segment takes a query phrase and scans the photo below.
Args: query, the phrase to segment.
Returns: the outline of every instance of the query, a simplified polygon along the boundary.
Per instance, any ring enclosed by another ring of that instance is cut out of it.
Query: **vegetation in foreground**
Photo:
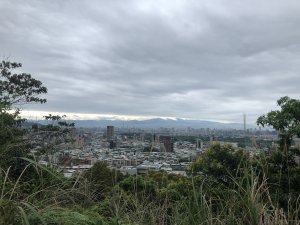
[[[91,169],[70,179],[66,178],[53,167],[44,167],[36,163],[35,158],[29,154],[32,145],[31,141],[26,139],[21,125],[23,121],[20,117],[16,104],[34,102],[45,103],[45,99],[38,97],[48,91],[40,81],[35,80],[28,74],[12,74],[12,70],[22,66],[18,63],[2,62],[0,66],[1,75],[0,84],[0,206],[0,224],[52,224],[56,225],[67,224],[89,224],[93,225],[108,224],[250,224],[300,224],[300,167],[296,160],[299,155],[299,149],[292,149],[291,144],[292,138],[300,135],[300,101],[286,97],[279,99],[278,104],[282,109],[268,113],[258,118],[258,124],[271,126],[278,130],[280,137],[280,147],[270,155],[261,155],[253,158],[243,151],[236,151],[230,146],[214,145],[199,157],[188,169],[189,176],[185,177],[169,174],[163,171],[142,176],[132,176],[124,177],[116,171],[111,171],[104,162],[97,162]],[[45,128],[43,133],[55,138],[55,134],[66,134],[71,125],[64,123],[58,123]],[[44,152],[55,150],[55,144],[43,147]],[[50,116],[49,119],[61,119]]]

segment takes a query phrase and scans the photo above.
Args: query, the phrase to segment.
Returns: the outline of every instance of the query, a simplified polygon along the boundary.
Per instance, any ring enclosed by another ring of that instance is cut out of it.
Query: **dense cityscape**
[[[195,129],[189,127],[185,129],[167,128],[150,129],[130,128],[119,128],[112,126],[108,126],[105,128],[98,127],[92,128],[73,128],[71,133],[72,139],[69,143],[60,143],[60,145],[56,146],[57,150],[53,155],[49,154],[40,156],[40,163],[47,165],[49,163],[57,165],[63,170],[65,176],[70,177],[74,173],[83,171],[92,167],[96,161],[105,161],[112,169],[116,169],[125,174],[133,175],[138,174],[143,174],[149,171],[157,171],[164,170],[171,173],[186,175],[185,171],[187,166],[198,158],[206,149],[215,144],[228,145],[233,146],[236,150],[241,149],[252,156],[263,153],[268,154],[273,150],[277,148],[278,135],[276,131],[256,129],[238,130],[220,130],[207,128]],[[299,139],[295,138],[294,145],[299,146]],[[39,134],[34,134],[35,138],[39,138]]]

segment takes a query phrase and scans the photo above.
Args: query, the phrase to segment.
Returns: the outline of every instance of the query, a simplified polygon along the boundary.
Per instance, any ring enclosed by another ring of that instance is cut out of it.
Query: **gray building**
[[[107,126],[107,140],[112,140],[114,137],[114,126]]]

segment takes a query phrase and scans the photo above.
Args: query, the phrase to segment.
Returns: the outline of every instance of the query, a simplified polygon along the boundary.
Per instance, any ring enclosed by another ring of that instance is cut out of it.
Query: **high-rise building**
[[[114,126],[107,126],[107,140],[112,140],[114,137]]]
[[[173,142],[171,137],[169,136],[160,136],[160,141],[164,146],[166,152],[173,152],[174,148],[173,147]]]
[[[203,143],[201,139],[196,139],[196,149],[203,149]]]

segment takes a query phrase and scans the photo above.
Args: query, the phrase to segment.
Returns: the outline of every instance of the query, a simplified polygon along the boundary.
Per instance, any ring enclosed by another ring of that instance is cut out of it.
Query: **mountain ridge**
[[[69,122],[74,122],[76,127],[104,127],[109,125],[117,127],[140,128],[185,128],[189,127],[197,129],[201,128],[222,129],[243,129],[244,124],[240,123],[225,123],[212,121],[202,120],[194,120],[175,118],[177,119],[173,119],[151,118],[153,119],[141,120],[124,120],[116,119],[114,120],[110,119],[88,120],[66,120]],[[38,121],[29,120],[29,122],[35,122],[45,124],[48,122],[45,120],[36,120]],[[256,126],[247,123],[247,128],[255,128]]]

